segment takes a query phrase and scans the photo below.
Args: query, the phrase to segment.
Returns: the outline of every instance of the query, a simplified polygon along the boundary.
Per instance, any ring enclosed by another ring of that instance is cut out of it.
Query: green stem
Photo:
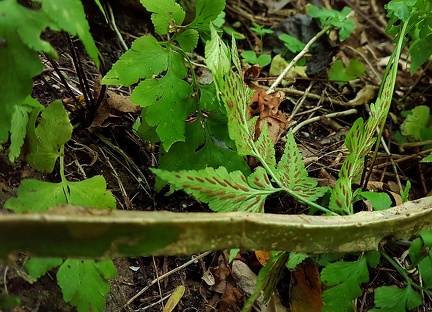
[[[64,145],[61,145],[60,150],[59,162],[60,166],[60,175],[62,183],[62,184],[66,185],[67,181],[66,177],[65,176],[64,156]],[[68,203],[70,203],[69,193],[66,189],[64,192],[67,202]]]
[[[381,255],[404,277],[408,284],[412,284],[412,280],[411,279],[408,275],[406,271],[399,265],[388,255],[382,250],[380,250]]]
[[[380,88],[378,98],[382,98],[383,92],[388,92],[393,95],[395,84],[398,68],[398,61],[402,52],[402,48],[406,31],[410,18],[409,18],[403,25],[401,30],[400,35],[396,48],[393,52],[391,57],[389,61],[389,66],[387,66],[384,75],[384,83],[382,83]],[[374,152],[372,157],[371,164],[370,169],[375,162],[379,149],[382,136],[384,132],[384,129],[388,114],[390,103],[386,103],[387,105],[387,110],[385,118],[381,122],[377,139]],[[385,82],[388,75],[392,75],[392,82],[391,87],[388,91],[385,87]],[[370,170],[363,184],[366,185],[372,174],[372,170]]]
[[[327,213],[335,216],[339,215],[330,210],[318,204],[313,202],[306,198],[300,195],[285,187],[285,186],[280,180],[277,175],[261,156],[256,147],[254,143],[253,146],[253,151],[256,155],[252,155],[257,158],[270,176],[271,176],[275,183],[284,191],[296,199],[308,205],[325,213]]]
[[[408,285],[413,287],[428,294],[428,295],[432,295],[432,291],[425,288],[419,285],[412,280],[407,273],[406,270],[399,265],[388,255],[382,250],[380,250],[381,255],[399,272],[406,281]]]

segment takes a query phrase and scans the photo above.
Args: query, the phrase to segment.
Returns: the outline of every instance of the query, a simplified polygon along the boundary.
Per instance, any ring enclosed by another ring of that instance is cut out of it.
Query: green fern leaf
[[[308,177],[308,172],[304,166],[302,156],[296,144],[291,129],[287,135],[287,140],[283,156],[277,166],[277,174],[279,179],[288,190],[312,201],[313,201],[324,195],[327,190],[325,187],[317,187],[317,181],[312,178]]]
[[[269,134],[268,127],[267,123],[264,123],[264,126],[260,135],[255,143],[257,151],[262,157],[262,158],[271,168],[275,168],[276,167],[276,163],[275,152],[274,146]]]
[[[240,211],[257,212],[263,212],[264,208],[264,203],[267,196],[280,190],[272,187],[270,182],[264,172],[260,170],[253,174],[247,179],[240,171],[228,172],[223,166],[216,169],[208,167],[202,170],[187,170],[176,172],[170,172],[159,169],[152,169],[152,172],[162,179],[169,182],[175,190],[182,190],[191,195],[201,202],[208,203],[210,208],[215,211],[222,212]],[[260,189],[254,188],[260,185]]]

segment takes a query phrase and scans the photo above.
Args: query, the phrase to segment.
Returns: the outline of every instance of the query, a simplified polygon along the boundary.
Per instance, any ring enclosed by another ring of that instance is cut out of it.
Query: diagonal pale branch
[[[106,258],[127,256],[178,255],[192,254],[204,251],[231,248],[295,251],[307,253],[354,252],[377,250],[379,242],[385,238],[394,240],[411,238],[423,230],[432,230],[432,197],[427,197],[422,199],[405,203],[397,207],[377,212],[364,212],[347,216],[332,216],[280,215],[244,213],[188,213],[121,211],[104,211],[79,207],[65,206],[51,210],[43,214],[0,214],[0,260],[11,260],[19,252],[25,252],[30,255],[45,257],[77,257]]]

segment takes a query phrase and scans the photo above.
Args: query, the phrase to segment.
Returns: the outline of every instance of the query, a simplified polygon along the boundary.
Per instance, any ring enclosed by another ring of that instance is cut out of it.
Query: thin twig
[[[291,114],[288,119],[288,122],[290,122],[296,114],[297,112],[300,108],[306,99],[308,94],[314,83],[312,80],[308,87],[305,91],[303,96],[301,97],[300,101],[297,102]]]
[[[129,49],[122,36],[118,28],[117,27],[112,9],[110,4],[107,1],[108,12],[109,10],[110,21],[117,36],[119,40],[121,45],[125,52],[129,50]]]
[[[129,305],[136,299],[146,291],[153,285],[159,281],[169,276],[178,271],[183,269],[191,264],[204,257],[211,253],[213,251],[207,251],[195,257],[192,257],[192,259],[180,266],[162,275],[157,279],[155,279],[148,284],[147,286],[142,289],[135,295],[130,299],[128,301],[123,307],[124,308]]]
[[[109,159],[105,153],[103,147],[99,147],[99,150],[110,168],[111,168],[113,176],[115,177],[117,181],[125,204],[128,209],[131,209],[131,202],[122,182],[116,170],[111,163]]]
[[[306,125],[320,120],[320,119],[324,117],[327,118],[333,118],[350,115],[357,114],[357,110],[355,109],[350,109],[345,111],[339,112],[331,113],[321,116],[310,118],[300,123],[295,127],[293,128],[292,132],[295,133],[301,128]]]
[[[302,51],[300,51],[278,77],[276,80],[267,91],[266,93],[269,94],[274,92],[276,87],[278,86],[285,76],[298,61],[307,53],[314,42],[316,41],[323,35],[328,31],[334,28],[334,26],[330,25],[329,25],[325,27],[313,37],[309,40],[309,41],[305,46]],[[354,13],[354,11],[351,11],[346,17],[346,19],[350,18]]]

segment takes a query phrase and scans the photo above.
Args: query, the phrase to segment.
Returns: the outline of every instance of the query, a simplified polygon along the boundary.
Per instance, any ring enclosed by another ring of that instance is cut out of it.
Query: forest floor
[[[367,107],[363,102],[374,102],[389,56],[393,50],[392,38],[385,34],[386,22],[384,1],[339,0],[322,2],[340,11],[346,5],[355,11],[356,30],[346,41],[339,42],[334,32],[319,42],[315,54],[311,54],[306,73],[296,75],[290,83],[280,89],[287,95],[279,108],[289,121],[289,127],[293,128],[314,117],[321,117],[298,128],[295,137],[305,160],[310,175],[320,180],[334,181],[342,162],[344,137],[352,124],[358,117],[368,118]],[[95,116],[86,116],[73,99],[79,96],[80,89],[71,46],[63,34],[46,33],[46,38],[59,51],[60,61],[51,63],[41,55],[45,67],[42,75],[35,78],[33,96],[45,105],[56,99],[61,99],[71,114],[73,124],[77,125],[73,138],[66,146],[66,174],[70,180],[78,180],[100,174],[105,177],[109,190],[116,196],[118,209],[148,210],[167,210],[179,212],[210,212],[209,208],[181,192],[168,196],[154,190],[154,178],[149,169],[158,163],[158,146],[149,144],[132,130],[132,126],[139,113],[128,101],[130,90],[126,88],[109,88],[123,97],[121,106],[111,109],[109,113],[99,111]],[[232,264],[228,263],[228,251],[217,251],[193,261],[191,257],[151,257],[116,259],[117,277],[111,284],[111,292],[108,297],[106,311],[162,311],[164,298],[181,284],[187,288],[175,311],[240,311],[249,290],[244,285],[257,274],[262,265],[254,252],[241,251],[236,259],[246,264],[234,278]],[[432,103],[430,69],[422,70],[411,76],[405,59],[401,59],[396,86],[395,98],[384,134],[384,138],[398,167],[401,184],[411,181],[410,199],[422,198],[432,191],[432,168],[418,161],[427,154],[421,147],[400,148],[398,141],[404,111]],[[269,1],[244,0],[227,2],[225,23],[245,38],[237,41],[240,50],[258,50],[261,44],[259,36],[250,29],[253,22],[274,30],[276,34],[288,32],[302,41],[320,30],[319,25],[312,23],[305,10],[307,1]],[[75,311],[70,305],[64,302],[53,272],[32,283],[27,280],[19,264],[0,267],[0,287],[8,293],[22,298],[21,305],[12,311]],[[277,288],[277,295],[268,311],[319,311],[320,297],[316,295],[316,286],[297,291],[295,286],[315,284],[318,267],[308,264],[303,267],[304,273],[285,271]],[[0,154],[0,208],[10,196],[16,196],[19,183],[28,177],[51,181],[59,181],[58,173],[44,174],[33,171],[22,158],[11,165],[4,150]],[[107,23],[95,6],[87,2],[91,30],[108,70],[124,51],[112,23]],[[111,1],[115,24],[128,47],[139,36],[153,32],[149,13]],[[404,282],[394,269],[383,263],[371,272],[370,283],[363,285],[364,295],[356,301],[357,311],[367,311],[373,307],[373,292],[377,286],[393,284],[400,285]],[[374,166],[370,184],[374,189],[389,192],[397,205],[400,190],[388,155],[382,152]],[[340,85],[328,79],[327,72],[334,61],[341,60],[347,65],[354,59],[359,60],[365,72],[350,83]],[[99,90],[100,73],[86,55],[78,41],[73,41],[91,90]],[[265,209],[270,213],[301,213],[301,208],[292,199],[278,195],[268,199]],[[269,76],[269,66],[262,68],[245,65],[251,83],[269,87],[276,77]],[[262,43],[263,51],[271,52],[273,56],[285,48],[276,35],[266,35]],[[331,119],[322,116],[330,113],[347,111],[354,109],[355,113]],[[68,78],[68,88],[58,78],[54,65]],[[425,305],[417,311],[432,311],[431,298],[425,298]],[[279,151],[283,151],[284,133],[275,145]],[[197,62],[202,59],[204,47],[199,47],[195,55]],[[396,247],[388,252],[399,258],[403,250]],[[190,263],[181,270],[172,271],[185,263]],[[205,278],[204,274],[213,276],[214,283]],[[281,3],[287,3],[281,8],[274,7]],[[195,71],[204,75],[200,66]],[[366,96],[366,100],[358,100],[359,96]],[[367,209],[359,206],[358,211]],[[362,95],[361,90],[369,91]]]

